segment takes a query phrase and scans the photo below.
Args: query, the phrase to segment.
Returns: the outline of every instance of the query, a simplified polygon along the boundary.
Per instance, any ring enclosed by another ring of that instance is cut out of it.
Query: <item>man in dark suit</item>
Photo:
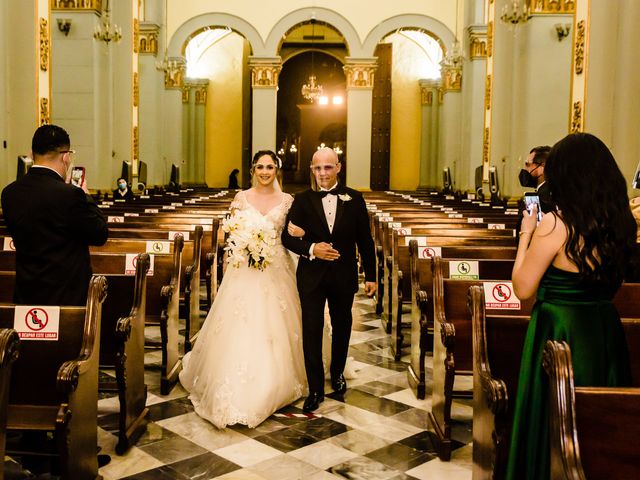
[[[358,289],[358,273],[356,247],[361,257],[365,275],[365,292],[372,296],[376,289],[374,250],[365,203],[362,194],[337,182],[341,165],[335,152],[329,148],[320,148],[313,157],[311,167],[313,188],[296,195],[288,216],[289,229],[301,228],[305,233],[302,237],[293,237],[286,227],[282,234],[282,241],[285,247],[300,255],[297,271],[297,282],[302,309],[303,345],[306,371],[309,387],[309,394],[302,409],[307,412],[315,410],[324,399],[324,373],[322,355],[322,345],[325,303],[328,302],[333,332],[330,373],[333,390],[341,395],[347,390],[343,373],[347,356],[352,323],[351,312],[354,296]]]
[[[540,146],[532,148],[523,167],[519,174],[519,180],[522,187],[529,188],[535,188],[539,197],[542,212],[547,213],[553,210],[553,207],[548,186],[545,180],[544,173],[544,166],[551,150],[551,146]]]
[[[71,167],[73,152],[70,148],[70,140],[66,131],[58,126],[44,125],[36,130],[32,140],[32,156],[34,164],[25,176],[7,186],[2,192],[1,200],[4,217],[16,249],[16,282],[14,302],[24,304],[85,306],[91,272],[89,245],[102,245],[107,241],[108,229],[106,219],[88,194],[85,182],[80,188],[65,182]]]

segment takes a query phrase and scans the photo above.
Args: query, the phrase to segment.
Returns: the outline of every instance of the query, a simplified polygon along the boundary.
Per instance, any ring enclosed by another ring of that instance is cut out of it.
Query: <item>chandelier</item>
[[[502,22],[516,26],[521,23],[525,23],[532,17],[530,12],[530,8],[525,1],[521,6],[519,0],[513,0],[510,6],[508,5],[504,5],[500,18]]]
[[[301,91],[302,96],[307,100],[313,103],[322,95],[323,91],[323,87],[316,82],[316,77],[314,74],[314,53],[313,46],[314,48],[315,30],[315,18],[312,18],[311,21],[312,26],[311,45],[311,74],[309,77],[308,83],[303,84]]]
[[[441,67],[458,69],[462,67],[462,65],[464,58],[462,54],[462,50],[460,44],[460,42],[456,39],[451,49],[447,53],[440,63]]]
[[[93,36],[95,40],[102,41],[109,45],[110,42],[118,43],[122,37],[122,29],[115,24],[112,25],[110,21],[110,13],[109,2],[107,0],[101,25],[96,25]]]

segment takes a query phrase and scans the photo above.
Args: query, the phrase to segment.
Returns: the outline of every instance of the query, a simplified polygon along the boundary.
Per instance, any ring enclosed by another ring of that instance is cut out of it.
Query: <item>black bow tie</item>
[[[334,188],[330,190],[325,190],[319,191],[317,192],[321,199],[327,196],[328,195],[338,195],[338,188]]]

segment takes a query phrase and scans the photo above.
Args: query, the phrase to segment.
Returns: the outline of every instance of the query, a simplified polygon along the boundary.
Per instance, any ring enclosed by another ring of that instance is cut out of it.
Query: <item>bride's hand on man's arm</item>
[[[302,238],[305,234],[305,230],[291,222],[289,222],[287,228],[287,230],[290,236],[298,238]]]

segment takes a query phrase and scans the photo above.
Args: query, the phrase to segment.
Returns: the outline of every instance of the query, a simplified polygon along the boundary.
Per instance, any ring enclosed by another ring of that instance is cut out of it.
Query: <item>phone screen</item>
[[[71,177],[71,183],[76,186],[80,187],[82,184],[84,180],[85,172],[85,168],[83,167],[73,167]]]
[[[525,195],[525,207],[529,213],[533,210],[533,205],[537,205],[537,222],[539,223],[542,218],[542,213],[540,205],[539,196],[537,195]]]

